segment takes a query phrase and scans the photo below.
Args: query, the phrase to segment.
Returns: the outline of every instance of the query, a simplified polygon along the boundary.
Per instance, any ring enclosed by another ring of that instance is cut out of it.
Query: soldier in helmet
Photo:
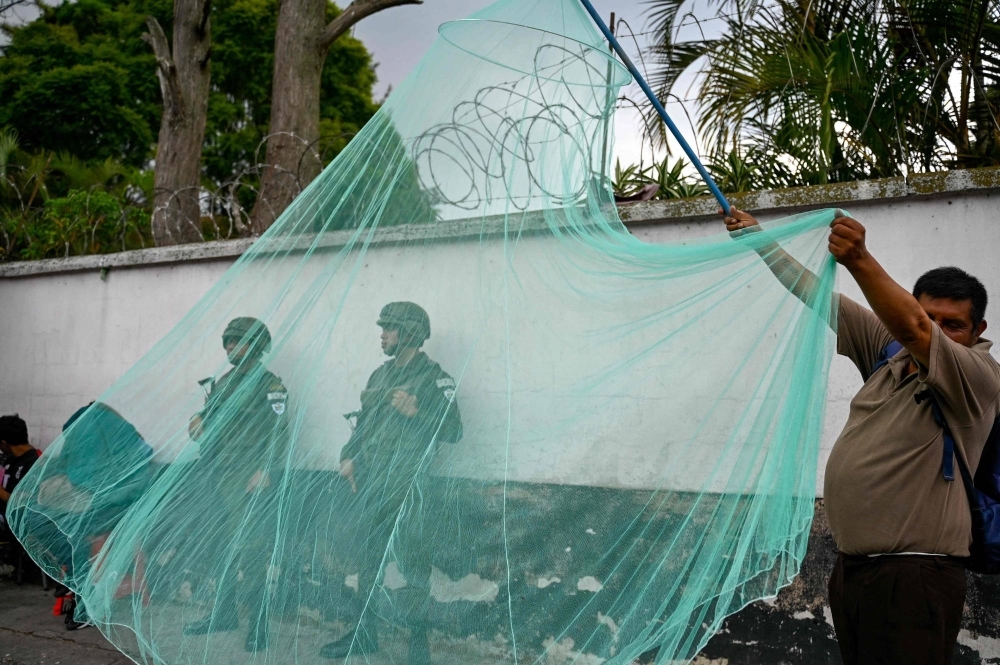
[[[419,594],[407,619],[410,629],[410,664],[421,665],[430,661],[424,607],[429,598],[430,554],[421,537],[406,538],[408,528],[421,518],[416,510],[398,520],[416,477],[430,463],[437,442],[456,443],[462,438],[462,424],[455,396],[456,382],[420,349],[431,333],[429,317],[421,307],[411,302],[393,302],[384,307],[377,322],[382,329],[381,341],[383,352],[391,358],[373,373],[361,395],[361,410],[356,413],[357,425],[341,453],[341,475],[359,497],[364,512],[359,524],[366,533],[359,573],[359,588],[365,595],[377,588],[385,554],[391,548],[407,582],[407,592]],[[322,647],[321,656],[332,659],[374,653],[379,647],[373,609],[364,610],[356,628],[338,640]],[[397,522],[404,533],[396,531]]]
[[[230,321],[222,335],[223,346],[233,367],[219,379],[210,378],[199,382],[207,391],[204,408],[192,417],[189,424],[189,434],[200,443],[200,464],[206,484],[217,492],[221,517],[212,537],[215,543],[233,543],[238,550],[237,563],[220,569],[219,590],[214,608],[209,615],[184,627],[184,634],[190,636],[236,630],[239,626],[237,607],[242,604],[251,608],[251,624],[245,643],[246,651],[255,652],[268,647],[268,621],[266,585],[267,569],[274,545],[274,492],[277,482],[273,471],[268,471],[268,459],[282,461],[287,440],[287,391],[279,378],[264,367],[260,358],[271,349],[271,337],[266,325],[253,317],[239,317]],[[252,503],[254,514],[251,520],[245,519],[245,512]]]

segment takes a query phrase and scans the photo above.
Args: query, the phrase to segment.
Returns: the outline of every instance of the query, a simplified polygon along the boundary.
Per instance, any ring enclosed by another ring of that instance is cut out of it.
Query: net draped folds
[[[799,569],[809,534],[828,366],[834,344],[831,297],[835,271],[825,245],[831,210],[771,222],[764,233],[652,245],[629,233],[618,217],[610,191],[611,117],[619,88],[630,81],[575,0],[502,0],[469,19],[445,24],[435,45],[366,127],[172,331],[63,432],[13,494],[8,513],[17,537],[46,572],[79,593],[87,618],[134,661],[153,664],[324,663],[323,645],[346,641],[348,663],[631,663],[642,654],[662,664],[691,659],[730,613],[789,584]],[[789,292],[757,254],[764,241],[777,243],[818,277],[807,304]]]

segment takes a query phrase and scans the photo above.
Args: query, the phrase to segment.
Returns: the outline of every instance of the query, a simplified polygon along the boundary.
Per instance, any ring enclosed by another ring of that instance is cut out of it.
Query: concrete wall
[[[0,412],[18,412],[27,420],[33,440],[43,447],[56,437],[67,416],[111,385],[182,318],[248,246],[248,241],[239,241],[122,253],[114,255],[0,265]],[[995,230],[994,210],[1000,188],[1000,173],[990,169],[923,176],[908,183],[892,180],[761,193],[736,197],[735,204],[744,209],[760,210],[762,219],[778,218],[802,210],[804,202],[819,201],[824,207],[843,206],[867,225],[869,247],[892,275],[904,285],[911,285],[924,270],[941,265],[960,265],[981,278],[989,288],[992,303],[986,319],[1000,321],[1000,261],[996,261],[1000,240]],[[683,242],[718,232],[720,222],[710,213],[714,202],[694,201],[637,204],[621,207],[621,215],[636,236],[650,243]],[[822,468],[861,380],[854,368],[842,358],[834,359],[817,486],[822,489]],[[384,260],[398,273],[430,272],[461,263],[462,244],[428,248],[428,255],[409,268],[403,265],[408,257],[386,245]],[[358,365],[359,376],[348,376],[351,395],[378,361],[377,351]],[[839,287],[851,297],[862,298],[856,286],[844,272]],[[436,337],[430,341],[431,350],[457,344],[456,340]],[[336,435],[346,425],[333,419],[328,425]],[[353,286],[361,294],[371,285],[361,280]]]
[[[66,416],[104,391],[176,324],[248,246],[246,240],[198,246],[148,250],[107,256],[0,265],[0,412],[19,412],[28,422],[32,439],[43,446],[56,437]],[[942,265],[960,265],[985,281],[993,301],[987,319],[1000,321],[1000,268],[993,210],[1000,195],[1000,174],[994,169],[918,177],[911,181],[892,180],[755,194],[735,198],[737,207],[761,211],[761,218],[778,218],[804,209],[809,203],[845,207],[868,227],[869,248],[898,281],[909,286],[923,270]],[[820,500],[808,557],[799,580],[772,602],[756,604],[732,618],[704,652],[705,659],[719,664],[799,662],[838,663],[823,585],[833,552]],[[650,243],[684,242],[716,233],[720,226],[710,201],[635,204],[620,211],[634,235]],[[1000,658],[1000,585],[992,579],[970,577],[970,602],[960,657],[962,665]],[[849,401],[861,383],[852,365],[837,358],[833,364],[818,487],[822,488],[822,470],[830,448],[846,416]],[[853,298],[861,295],[847,275],[842,275],[841,289]],[[373,367],[374,355],[357,364]]]

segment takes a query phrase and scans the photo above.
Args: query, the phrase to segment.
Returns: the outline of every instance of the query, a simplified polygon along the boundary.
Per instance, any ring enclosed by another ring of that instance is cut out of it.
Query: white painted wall
[[[951,265],[963,268],[983,281],[989,292],[990,301],[986,321],[997,323],[985,332],[985,337],[999,340],[1000,324],[1000,232],[997,228],[995,207],[999,198],[980,192],[956,194],[943,199],[868,201],[848,205],[846,209],[867,227],[867,246],[893,278],[909,290],[921,274],[935,267]],[[847,417],[851,399],[863,383],[853,363],[838,355],[832,363],[825,425],[821,451],[817,488],[821,494],[826,459]],[[709,233],[715,222],[704,223],[633,227],[635,235],[651,242],[675,242]],[[839,268],[838,290],[863,303],[863,295],[846,270]],[[771,220],[779,215],[761,215],[761,220]],[[993,355],[1000,358],[1000,348],[994,346]]]
[[[57,436],[63,422],[72,412],[104,391],[176,324],[233,262],[229,259],[200,262],[112,269],[104,281],[96,271],[0,279],[0,412],[18,412],[27,420],[33,441],[44,446]],[[995,237],[991,196],[985,193],[958,193],[948,199],[913,201],[873,201],[853,206],[851,210],[869,229],[869,247],[895,278],[908,287],[923,270],[942,265],[957,264],[983,279],[995,303],[1000,303],[1000,265],[995,259],[1000,243]],[[421,291],[404,276],[434,273],[443,284],[460,278],[462,263],[483,259],[474,253],[456,254],[463,245],[428,246],[421,257],[388,247],[372,249],[344,311],[362,321],[358,351],[342,363],[342,372],[324,377],[308,399],[337,394],[345,405],[354,400],[368,374],[380,361],[375,327],[368,324],[385,298],[384,278],[398,280],[393,292],[403,299]],[[557,482],[561,476],[591,473],[596,484],[616,486],[646,482],[629,461],[587,470],[603,446],[614,446],[606,439],[582,450],[576,461],[566,459],[545,469],[546,456],[522,458],[524,479]],[[861,379],[850,364],[838,358],[833,364],[818,487],[822,488],[822,467]],[[632,226],[635,236],[652,243],[682,242],[717,232],[716,222],[667,223]],[[336,459],[337,443],[346,439],[346,425],[339,415],[348,409],[339,405],[312,426],[332,442],[324,455],[328,463]],[[454,289],[430,300],[432,320],[458,320],[470,305],[453,298]],[[438,325],[427,349],[442,362],[467,342]],[[184,387],[216,370],[220,358],[208,356],[181,370]],[[841,277],[841,289],[853,298],[861,295],[846,274]],[[466,369],[475,394],[486,394],[490,386],[475,383],[475,367]],[[488,415],[471,402],[462,405],[468,419]],[[629,424],[642,416],[639,412],[608,414]],[[214,333],[206,351],[217,355]],[[445,366],[456,376],[463,369]]]
[[[0,279],[0,412],[18,413],[26,420],[33,442],[44,447],[60,434],[62,425],[73,412],[101,394],[173,327],[233,262],[227,261],[152,266],[111,271],[103,282],[98,272],[50,274],[14,279]]]

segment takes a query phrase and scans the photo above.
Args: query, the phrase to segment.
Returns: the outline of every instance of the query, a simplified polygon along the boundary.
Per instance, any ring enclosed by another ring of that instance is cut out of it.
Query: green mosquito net
[[[162,665],[373,663],[674,663],[693,658],[728,615],[792,582],[804,554],[813,511],[815,475],[833,333],[830,326],[835,268],[825,248],[831,210],[767,223],[763,232],[650,245],[631,235],[618,217],[609,186],[612,112],[619,88],[630,80],[576,0],[503,0],[468,19],[444,24],[436,44],[357,137],[165,338],[91,406],[76,415],[13,495],[7,514],[18,537],[46,572],[76,591],[83,616],[135,662]],[[766,260],[781,248],[811,272],[808,289],[796,289],[794,262]]]

